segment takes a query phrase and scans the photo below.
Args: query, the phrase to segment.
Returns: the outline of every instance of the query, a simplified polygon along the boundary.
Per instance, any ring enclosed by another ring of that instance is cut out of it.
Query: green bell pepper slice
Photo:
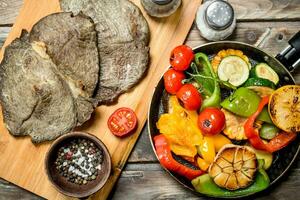
[[[269,186],[270,182],[269,178],[266,172],[262,169],[258,169],[254,182],[249,187],[232,191],[221,188],[215,184],[211,177],[207,174],[202,175],[192,180],[192,184],[197,192],[210,196],[215,197],[236,197],[253,194],[263,190],[267,188]]]
[[[262,111],[257,118],[257,120],[259,120],[273,125],[273,123],[270,117],[267,107],[264,107]]]
[[[237,115],[244,117],[248,117],[252,115],[257,109],[261,99],[253,90],[243,87],[239,87],[233,94],[227,98],[222,102],[221,101],[221,106],[226,109]],[[272,121],[267,110],[267,108],[264,108],[262,112],[260,114],[257,119],[268,123],[272,124]]]
[[[230,96],[224,100],[221,104],[222,107],[240,116],[244,117],[248,117],[252,115],[257,109],[258,106],[260,102],[260,97],[252,90],[244,87],[240,87]]]
[[[202,83],[204,87],[208,87],[209,90],[213,92],[212,93],[211,96],[210,96],[204,100],[202,104],[201,109],[202,110],[208,107],[220,107],[221,97],[221,92],[219,84],[217,80],[218,80],[218,78],[212,67],[208,57],[206,54],[200,52],[195,54],[195,61],[197,66],[202,68],[202,71],[203,75],[210,77],[212,77],[212,79],[203,79]],[[213,91],[212,89],[213,87]]]

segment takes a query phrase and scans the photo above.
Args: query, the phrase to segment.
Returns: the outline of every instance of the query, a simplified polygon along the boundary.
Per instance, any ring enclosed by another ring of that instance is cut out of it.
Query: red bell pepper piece
[[[271,153],[272,153],[281,149],[286,146],[292,141],[296,138],[296,133],[290,132],[291,133],[284,132],[280,133],[266,144],[263,141],[260,137],[258,132],[254,129],[254,123],[256,119],[261,112],[265,105],[267,105],[269,101],[269,97],[267,96],[263,97],[258,107],[256,112],[248,118],[244,126],[245,133],[248,139],[252,146],[256,149],[267,151]]]
[[[161,134],[154,137],[154,139],[155,147],[158,158],[160,162],[164,167],[173,172],[185,177],[190,180],[191,180],[203,174],[205,172],[201,170],[195,170],[184,165],[176,161],[172,156],[170,147],[165,136]]]

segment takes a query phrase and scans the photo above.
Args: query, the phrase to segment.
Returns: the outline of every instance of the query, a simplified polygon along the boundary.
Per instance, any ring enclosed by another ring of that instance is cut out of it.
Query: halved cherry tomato
[[[225,125],[225,116],[223,112],[220,109],[216,108],[210,107],[205,109],[199,114],[198,119],[198,126],[204,135],[209,136],[215,135],[219,133],[224,129]]]
[[[164,85],[167,92],[171,94],[176,94],[179,89],[183,86],[182,81],[184,78],[185,80],[185,76],[183,72],[177,71],[173,69],[168,69],[170,70],[166,71],[163,77],[164,79]]]
[[[190,64],[194,58],[194,55],[193,51],[189,46],[185,45],[181,45],[174,48],[171,53],[170,59],[170,63],[172,67],[176,70],[181,71],[183,71],[189,68]]]
[[[202,103],[202,97],[201,95],[195,87],[191,84],[184,84],[177,93],[176,95],[179,100],[183,103],[184,108],[188,109],[189,110],[198,110],[200,107]]]
[[[124,107],[117,109],[109,118],[107,123],[108,125],[108,127],[113,134],[119,137],[122,137],[127,135],[133,132],[135,129],[137,125],[137,119],[136,115],[132,109]]]

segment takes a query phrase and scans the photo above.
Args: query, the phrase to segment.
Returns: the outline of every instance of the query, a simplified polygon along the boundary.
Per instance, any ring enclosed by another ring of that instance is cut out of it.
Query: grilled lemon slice
[[[209,170],[209,174],[217,185],[220,187],[225,188],[229,190],[235,190],[246,187],[251,184],[254,179],[254,176],[257,170],[257,161],[255,153],[250,147],[228,144],[223,147],[219,152],[216,157],[214,161],[210,166]]]
[[[281,129],[287,132],[299,132],[300,130],[300,86],[298,85],[288,85],[280,88],[275,91],[270,98],[269,105],[269,113],[272,120],[275,125]]]

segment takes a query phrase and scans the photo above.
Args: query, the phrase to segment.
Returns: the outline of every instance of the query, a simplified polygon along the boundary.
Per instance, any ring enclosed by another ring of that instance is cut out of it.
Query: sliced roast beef
[[[46,51],[52,60],[56,65],[58,70],[68,84],[75,99],[75,103],[78,117],[78,124],[81,124],[88,120],[96,105],[96,100],[92,99],[99,77],[99,58],[97,46],[97,38],[94,24],[90,18],[80,13],[75,16],[71,13],[61,12],[63,13],[57,13],[46,16],[34,25],[30,33],[30,41],[45,44]]]
[[[77,124],[74,100],[68,85],[58,73],[55,65],[41,47],[27,42],[27,36],[23,34],[21,38],[15,40],[6,48],[3,61],[0,65],[0,100],[2,105],[4,120],[9,131],[14,135],[30,135],[35,143],[54,139],[60,135],[73,129]]]
[[[75,14],[82,12],[86,15],[92,18],[95,24],[98,38],[98,48],[100,56],[100,67],[101,65],[98,87],[96,93],[96,98],[99,100],[100,104],[108,104],[116,100],[119,95],[135,85],[143,76],[148,67],[149,57],[149,49],[148,45],[149,39],[149,32],[148,25],[139,8],[129,1],[127,0],[60,0],[61,8],[65,11],[71,11]]]

